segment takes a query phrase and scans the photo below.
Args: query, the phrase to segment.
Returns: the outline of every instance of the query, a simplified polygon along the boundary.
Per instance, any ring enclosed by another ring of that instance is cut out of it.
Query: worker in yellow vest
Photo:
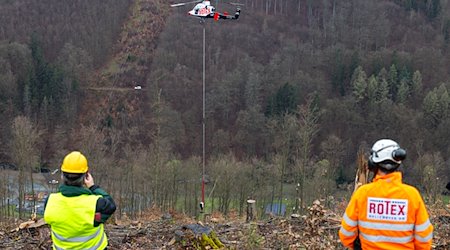
[[[59,188],[59,192],[50,194],[46,202],[44,215],[44,219],[51,227],[51,236],[53,243],[53,249],[105,249],[108,244],[107,237],[104,231],[104,224],[109,217],[115,212],[116,206],[114,201],[111,196],[98,186],[94,184],[94,180],[92,176],[88,171],[89,169],[86,157],[77,150],[68,154],[64,159],[61,167],[63,183]]]

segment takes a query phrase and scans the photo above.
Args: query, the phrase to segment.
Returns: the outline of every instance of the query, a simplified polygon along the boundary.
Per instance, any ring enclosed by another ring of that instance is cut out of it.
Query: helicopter
[[[239,18],[240,12],[240,5],[242,5],[243,4],[235,3],[229,3],[229,4],[237,6],[236,11],[234,15],[231,15],[226,12],[223,12],[223,13],[215,11],[215,7],[211,5],[210,1],[204,0],[200,0],[202,1],[197,0],[197,1],[186,2],[182,3],[172,4],[171,7],[177,7],[195,3],[197,3],[193,9],[187,13],[191,16],[201,18],[203,22],[206,18],[213,18],[216,22],[220,19],[232,20],[236,20]]]

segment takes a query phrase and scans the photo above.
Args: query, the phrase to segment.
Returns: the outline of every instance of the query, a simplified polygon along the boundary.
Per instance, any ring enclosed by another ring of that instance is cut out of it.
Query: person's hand
[[[92,187],[94,184],[94,180],[92,176],[88,171],[85,176],[84,183],[88,189],[89,188]]]

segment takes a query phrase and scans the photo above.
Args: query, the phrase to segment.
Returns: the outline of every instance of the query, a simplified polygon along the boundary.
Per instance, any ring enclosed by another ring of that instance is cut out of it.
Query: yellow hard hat
[[[86,157],[78,151],[74,151],[65,156],[65,157],[62,164],[61,169],[62,172],[71,173],[86,173],[88,170],[88,163]]]

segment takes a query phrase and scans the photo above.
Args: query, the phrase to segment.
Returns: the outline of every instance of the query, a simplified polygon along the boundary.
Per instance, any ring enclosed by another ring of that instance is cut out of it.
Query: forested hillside
[[[96,1],[63,1],[45,0],[37,2],[21,0],[17,1],[5,0],[1,2],[0,11],[2,14],[0,18],[0,39],[4,41],[28,44],[31,36],[34,32],[39,37],[41,45],[45,52],[47,59],[53,61],[58,57],[62,48],[68,43],[83,49],[87,52],[94,58],[97,65],[103,64],[111,53],[111,48],[116,42],[117,33],[120,31],[123,20],[127,15],[128,7],[132,1],[128,0]]]
[[[245,199],[250,196],[264,203],[284,200],[292,206],[300,196],[302,203],[335,195],[337,185],[353,181],[357,151],[367,152],[375,140],[388,137],[397,141],[409,152],[403,168],[407,181],[421,189],[433,201],[450,178],[450,128],[450,2],[446,0],[322,0],[242,0],[241,16],[238,20],[200,23],[198,19],[185,15],[191,6],[170,9],[168,1],[135,0],[123,1],[0,1],[0,162],[11,162],[24,172],[44,166],[57,169],[64,154],[76,148],[86,153],[95,178],[118,199],[120,211],[138,212],[151,205],[193,213],[198,209],[202,168],[202,76],[203,26],[206,30],[206,159],[208,209],[217,209],[224,213],[235,207],[242,213]],[[210,1],[218,10],[233,13],[235,9],[224,0]]]

